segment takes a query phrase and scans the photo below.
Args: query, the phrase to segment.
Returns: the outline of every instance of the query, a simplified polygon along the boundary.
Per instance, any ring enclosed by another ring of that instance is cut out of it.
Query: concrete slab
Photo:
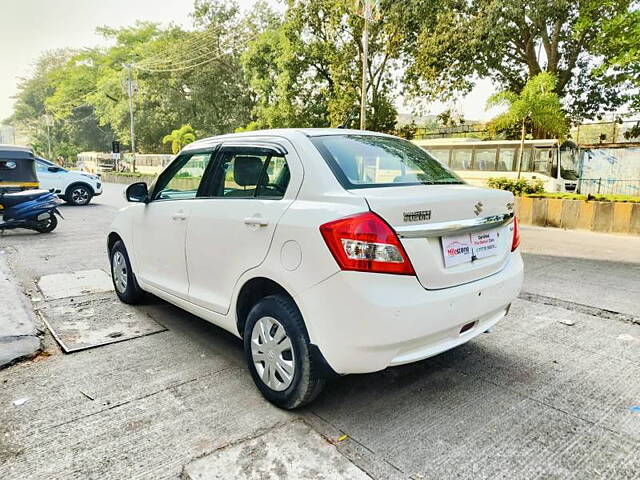
[[[303,422],[295,421],[274,429],[263,435],[219,450],[207,456],[194,461],[185,467],[182,478],[186,480],[238,480],[259,478],[264,480],[285,478],[317,480],[322,479],[369,479],[370,477],[339,453],[334,446]]]
[[[86,296],[50,301],[39,310],[47,326],[51,331],[54,337],[66,353],[69,353],[165,331],[165,327],[156,322],[144,312],[119,301],[114,293],[108,296]]]
[[[104,271],[99,269],[66,273],[59,273],[42,276],[38,282],[38,287],[44,296],[46,300],[51,300],[104,292],[112,291],[113,287],[110,275]]]
[[[0,367],[7,365],[21,358],[33,355],[40,349],[40,340],[37,336],[38,332],[35,326],[33,315],[29,304],[20,291],[6,264],[4,254],[0,252]]]
[[[21,336],[19,337],[0,337],[0,367],[11,364],[15,361],[32,356],[41,349],[41,340],[36,336]]]

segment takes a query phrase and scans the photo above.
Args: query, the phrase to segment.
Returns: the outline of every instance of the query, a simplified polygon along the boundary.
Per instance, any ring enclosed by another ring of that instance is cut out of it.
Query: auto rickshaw
[[[20,228],[33,230],[43,233],[53,232],[57,225],[56,215],[61,216],[57,208],[60,201],[52,192],[45,190],[39,190],[39,183],[35,167],[35,158],[32,150],[26,147],[9,145],[0,145],[0,232],[11,229]]]
[[[35,160],[33,151],[28,147],[0,144],[0,193],[10,193],[39,188],[39,183],[35,167]]]

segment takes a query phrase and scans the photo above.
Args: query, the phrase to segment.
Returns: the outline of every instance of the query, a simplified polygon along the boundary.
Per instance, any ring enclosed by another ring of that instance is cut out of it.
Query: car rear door
[[[186,257],[190,286],[189,293],[190,301],[205,308],[224,314],[229,310],[235,284],[243,273],[259,265],[267,255],[278,221],[296,197],[302,180],[302,166],[290,143],[281,140],[279,144],[262,144],[258,142],[231,143],[223,144],[218,152],[212,180],[208,188],[208,198],[192,204],[186,238]]]
[[[187,226],[193,204],[202,198],[201,189],[203,177],[209,171],[214,149],[184,153],[174,160],[170,166],[159,176],[151,193],[151,201],[140,210],[134,221],[134,245],[138,271],[136,273],[143,282],[176,296],[183,298],[187,298],[189,286],[185,257],[185,238]]]

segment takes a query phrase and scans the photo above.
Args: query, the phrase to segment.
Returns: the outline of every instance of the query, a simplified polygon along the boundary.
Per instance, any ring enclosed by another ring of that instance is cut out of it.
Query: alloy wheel
[[[71,194],[71,198],[73,203],[79,205],[83,205],[88,203],[89,199],[89,193],[86,188],[82,187],[77,187],[72,190]]]
[[[127,266],[126,261],[123,254],[119,251],[115,251],[112,258],[112,273],[115,285],[118,292],[123,293],[126,291],[127,285]]]
[[[255,369],[264,384],[276,391],[282,391],[288,388],[294,379],[295,369],[295,359],[291,341],[282,324],[272,317],[262,317],[254,325],[251,337],[251,354]]]

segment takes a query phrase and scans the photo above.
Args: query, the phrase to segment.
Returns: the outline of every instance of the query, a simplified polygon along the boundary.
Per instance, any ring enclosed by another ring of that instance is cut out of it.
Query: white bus
[[[447,165],[468,183],[484,187],[490,177],[498,177],[517,178],[520,141],[501,140],[495,141],[484,141],[466,138],[440,138],[438,139],[420,139],[412,141],[423,148],[442,163]],[[577,186],[579,157],[576,145],[569,141],[561,144],[556,140],[525,140],[525,144],[521,178],[543,180],[545,191],[552,192],[574,192]]]

